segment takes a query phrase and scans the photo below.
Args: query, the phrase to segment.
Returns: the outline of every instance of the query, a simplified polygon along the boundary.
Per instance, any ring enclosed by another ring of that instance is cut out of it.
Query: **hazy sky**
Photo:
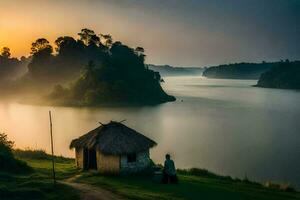
[[[115,40],[119,40],[131,46],[143,46],[146,51],[148,63],[193,66],[200,66],[243,61],[271,61],[288,58],[292,60],[300,58],[300,0],[160,0],[23,0],[0,0],[0,47],[6,46],[10,47],[14,56],[28,55],[32,41],[39,37],[44,37],[53,42],[58,36],[69,35],[75,37],[81,28],[87,27],[101,33],[110,33]]]

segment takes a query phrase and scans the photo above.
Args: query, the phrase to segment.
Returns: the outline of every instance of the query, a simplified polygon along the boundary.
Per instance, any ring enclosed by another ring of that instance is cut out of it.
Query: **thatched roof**
[[[110,123],[104,124],[82,136],[78,138],[73,140],[70,145],[70,148],[78,148],[99,149],[103,153],[107,154],[120,155],[125,154],[136,153],[144,151],[156,145],[154,141],[121,123],[112,121]]]

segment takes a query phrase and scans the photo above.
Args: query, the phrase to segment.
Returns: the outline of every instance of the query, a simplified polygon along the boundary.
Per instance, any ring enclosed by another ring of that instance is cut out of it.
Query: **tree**
[[[109,48],[110,48],[113,42],[112,36],[109,34],[100,34],[100,36],[103,41],[105,46]]]
[[[0,154],[3,154],[4,156],[11,155],[12,153],[12,148],[14,144],[13,142],[8,140],[7,135],[4,133],[0,133]]]
[[[66,48],[69,49],[66,47],[74,46],[76,45],[76,41],[73,37],[67,36],[62,36],[64,37],[60,37],[55,40],[55,44],[57,47],[55,49],[59,54],[61,49],[62,50]]]
[[[34,42],[32,44],[31,50],[31,54],[34,55],[40,52],[44,52],[46,54],[50,54],[48,55],[52,54],[53,50],[53,49],[48,40],[44,38],[40,38],[38,39]]]
[[[72,57],[72,60],[77,59],[83,59],[84,50],[85,46],[81,40],[76,41],[73,37],[67,36],[63,36],[65,37],[60,37],[55,40],[56,47],[55,49],[58,54],[58,57],[66,57],[64,56]]]
[[[100,39],[95,33],[94,31],[86,28],[85,28],[83,29],[82,29],[80,33],[78,33],[79,36],[81,41],[83,41],[85,45],[94,45],[99,46],[101,44]]]
[[[41,39],[37,39],[34,43],[33,41],[31,49],[32,58],[29,64],[28,65],[28,73],[32,75],[33,75],[34,79],[39,79],[46,77],[50,79],[51,79],[56,72],[55,68],[53,65],[53,54],[52,56],[53,49],[48,40],[44,38],[39,38]]]
[[[136,47],[136,49],[135,50],[137,54],[143,54],[145,51],[143,47]]]
[[[136,47],[135,52],[139,57],[142,61],[143,63],[145,60],[146,55],[145,54],[144,55],[145,51],[143,47]]]
[[[8,59],[8,57],[9,59],[11,55],[10,50],[8,47],[3,47],[1,51],[1,56]]]
[[[9,140],[8,139],[6,134],[2,133],[0,133],[0,163],[1,161],[0,167],[0,171],[3,172],[3,171],[8,172],[19,173],[30,172],[33,170],[23,161],[21,161],[15,158],[13,153],[13,149],[14,142]]]

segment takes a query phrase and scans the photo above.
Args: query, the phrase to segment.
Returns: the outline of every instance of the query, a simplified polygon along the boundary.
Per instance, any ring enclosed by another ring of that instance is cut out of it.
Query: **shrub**
[[[13,154],[12,148],[14,144],[12,141],[8,140],[7,135],[3,133],[0,133],[0,171],[16,173],[27,173],[32,171],[32,169],[24,162],[15,158]]]

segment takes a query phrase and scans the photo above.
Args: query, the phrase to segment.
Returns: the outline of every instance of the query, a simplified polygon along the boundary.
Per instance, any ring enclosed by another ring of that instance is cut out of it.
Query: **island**
[[[175,97],[168,95],[161,86],[162,79],[159,73],[149,69],[145,64],[145,56],[143,47],[132,48],[124,44],[119,41],[113,42],[112,38],[108,35],[104,35],[102,40],[93,31],[88,29],[83,29],[79,34],[80,38],[78,41],[72,40],[74,44],[67,48],[70,39],[66,40],[63,37],[60,42],[57,42],[60,48],[59,55],[63,49],[62,53],[72,55],[67,51],[73,51],[76,46],[80,45],[82,50],[82,54],[78,53],[84,60],[88,60],[87,64],[81,69],[80,77],[68,85],[56,84],[50,94],[46,98],[47,102],[54,105],[79,106],[117,105],[147,105],[158,104],[175,100]],[[78,59],[76,56],[74,60]]]
[[[208,78],[231,79],[241,79],[258,80],[261,74],[265,72],[270,69],[270,68],[279,64],[278,62],[270,63],[272,62],[252,63],[248,63],[242,62],[244,63],[226,64],[217,66],[207,67],[203,73],[203,77],[204,76]]]
[[[270,88],[291,89],[300,89],[300,61],[296,61],[292,62],[287,61],[279,64],[279,65],[272,68],[266,72],[261,75],[256,86],[259,87]]]

